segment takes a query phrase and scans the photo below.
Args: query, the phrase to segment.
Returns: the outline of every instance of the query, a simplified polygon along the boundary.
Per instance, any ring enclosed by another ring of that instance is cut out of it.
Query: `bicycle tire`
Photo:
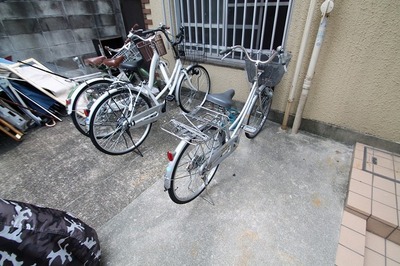
[[[183,74],[183,76],[179,83],[178,90],[177,94],[178,94],[177,100],[178,104],[182,110],[187,113],[191,111],[198,106],[203,105],[209,92],[211,87],[211,83],[208,71],[204,67],[200,65],[191,65],[187,70],[187,76]],[[196,90],[193,89],[190,83],[194,86]]]
[[[186,143],[181,150],[176,153],[177,158],[172,171],[170,188],[167,190],[172,201],[178,204],[184,204],[190,202],[200,195],[211,181],[217,170],[219,165],[209,170],[201,169],[211,155],[211,148],[217,148],[225,143],[225,139],[222,133],[218,132],[216,128],[212,127],[202,132],[213,131],[212,136],[209,141],[196,144],[191,141],[193,143]]]
[[[255,130],[252,132],[246,132],[245,134],[247,138],[251,139],[256,137],[262,129],[267,119],[269,112],[271,108],[272,96],[272,89],[269,87],[264,87],[258,95],[250,108],[251,111],[246,123],[249,126],[253,127]]]
[[[121,88],[110,92],[98,102],[92,111],[89,124],[89,132],[90,138],[95,147],[102,152],[111,155],[121,155],[132,151],[141,145],[148,135],[151,128],[152,123],[136,128],[132,128],[134,121],[128,124],[128,119],[133,113],[137,114],[150,108],[151,105],[148,97],[128,88]],[[135,106],[130,105],[131,101],[135,103]]]
[[[94,82],[88,84],[82,88],[80,90],[74,98],[73,102],[71,103],[72,109],[70,116],[73,123],[79,132],[88,137],[89,133],[87,122],[87,118],[91,107],[96,100],[107,90],[112,81],[103,79],[105,80],[98,80]]]

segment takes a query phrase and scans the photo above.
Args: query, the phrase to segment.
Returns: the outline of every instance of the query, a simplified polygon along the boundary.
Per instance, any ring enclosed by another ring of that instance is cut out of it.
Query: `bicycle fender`
[[[186,141],[182,140],[178,145],[174,153],[175,155],[173,161],[168,163],[167,167],[166,168],[166,172],[164,176],[164,187],[165,191],[169,189],[171,186],[171,182],[172,174],[178,159],[184,148],[188,143]]]
[[[109,78],[95,78],[86,81],[80,84],[68,95],[67,99],[70,99],[70,103],[67,107],[67,111],[68,115],[71,115],[72,111],[72,107],[75,100],[79,92],[80,92],[85,89],[86,89],[86,87],[98,81],[102,81],[105,80],[110,81],[111,84],[113,81],[113,79]]]
[[[180,85],[182,81],[185,76],[184,73],[181,73],[177,83],[176,82],[176,86]],[[178,99],[179,95],[178,89],[176,89],[174,90],[175,98],[176,99]],[[192,65],[194,64],[190,65],[183,69],[185,69],[185,71],[187,71],[195,65]]]
[[[94,103],[91,107],[91,111],[92,110],[94,110],[101,101],[103,99],[109,95],[109,94],[113,93],[119,89],[117,88],[113,88],[115,89],[112,89],[106,92],[99,97]],[[90,111],[89,114],[88,121],[90,121],[93,113],[94,112]]]

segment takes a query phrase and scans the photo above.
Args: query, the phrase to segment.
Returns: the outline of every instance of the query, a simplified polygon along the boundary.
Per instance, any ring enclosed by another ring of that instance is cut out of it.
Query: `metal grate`
[[[395,176],[395,172],[393,162],[394,158],[396,155],[392,153],[372,147],[366,146],[365,145],[364,150],[363,163],[362,170],[370,173],[376,176],[379,176],[388,180],[392,181],[396,183],[400,183],[400,180],[397,180]],[[386,165],[389,163],[390,166]]]
[[[279,46],[285,46],[286,39],[292,6],[292,0],[186,0],[163,0],[168,2],[168,7],[173,8],[176,14],[169,14],[171,23],[178,28],[182,25],[185,27],[186,38],[185,45],[185,50],[195,49],[200,46],[207,53],[209,58],[220,58],[219,51],[229,46],[237,45],[241,45],[251,51],[256,50],[269,51]],[[243,59],[242,53],[232,54],[232,58]],[[168,21],[167,14],[165,13],[165,20]]]

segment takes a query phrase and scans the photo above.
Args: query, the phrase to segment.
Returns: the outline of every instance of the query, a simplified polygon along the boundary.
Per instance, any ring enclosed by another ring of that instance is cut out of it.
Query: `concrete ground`
[[[68,117],[52,128],[43,127],[29,131],[22,142],[18,144],[0,134],[0,194],[2,198],[36,204],[68,211],[95,228],[98,233],[102,249],[102,260],[104,265],[334,265],[342,213],[347,190],[352,152],[352,147],[301,132],[295,135],[280,131],[279,125],[268,121],[265,128],[255,140],[247,140],[244,135],[238,148],[220,167],[203,198],[199,198],[186,205],[178,205],[172,202],[163,190],[163,175],[167,163],[166,150],[173,150],[179,141],[160,129],[160,125],[170,117],[154,124],[148,138],[141,148],[144,158],[134,153],[121,156],[109,156],[97,151],[90,141],[76,130]],[[175,108],[169,115],[177,114]]]

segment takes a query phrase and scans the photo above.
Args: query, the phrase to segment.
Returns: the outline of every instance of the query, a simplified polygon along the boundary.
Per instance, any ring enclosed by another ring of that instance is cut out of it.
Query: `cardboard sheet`
[[[20,63],[8,64],[0,63],[0,68],[4,71],[9,71],[30,84],[34,87],[48,96],[52,98],[61,104],[65,106],[67,97],[70,90],[74,88],[74,82],[69,81],[62,77],[48,73],[52,71],[34,59],[31,58],[21,61],[27,64]],[[35,67],[28,66],[30,65]],[[41,69],[46,71],[39,70]]]

